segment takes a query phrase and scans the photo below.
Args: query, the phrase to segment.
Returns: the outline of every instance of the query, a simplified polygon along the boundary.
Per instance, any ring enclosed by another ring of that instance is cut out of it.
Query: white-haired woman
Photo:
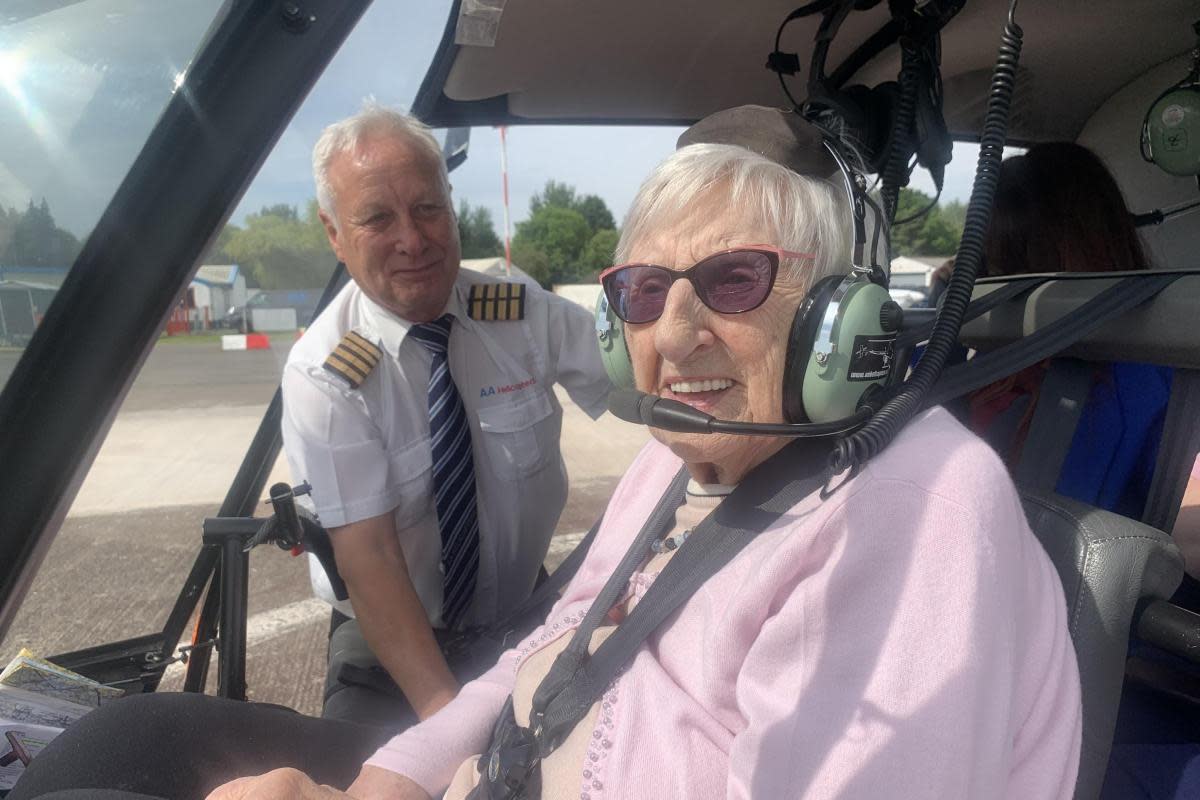
[[[1073,794],[1081,728],[1078,677],[1057,574],[1025,523],[1015,490],[997,457],[942,410],[932,410],[915,420],[890,447],[828,497],[812,492],[765,529],[667,618],[579,720],[535,766],[542,798],[1024,798],[1068,798]],[[638,389],[683,402],[723,419],[780,423],[787,340],[795,311],[815,278],[845,269],[848,219],[837,185],[797,174],[763,156],[733,145],[701,144],[678,149],[643,184],[625,221],[616,266],[605,274],[605,290],[624,318]],[[674,557],[687,549],[686,536],[749,474],[786,447],[779,438],[655,432],[620,484],[587,559],[544,625],[434,716],[387,742],[369,758],[348,792],[358,798],[487,797],[475,789],[495,722],[509,706],[517,726],[529,726],[534,695],[682,466],[690,476],[684,501],[661,537],[641,555],[627,587],[590,638],[592,652],[617,629]],[[215,798],[341,796],[293,770],[279,770],[217,789]]]

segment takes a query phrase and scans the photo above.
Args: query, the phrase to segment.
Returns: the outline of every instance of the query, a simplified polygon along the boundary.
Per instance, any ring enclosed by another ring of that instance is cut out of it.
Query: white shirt
[[[292,349],[283,374],[283,440],[294,481],[310,481],[313,503],[324,527],[334,528],[391,512],[413,584],[433,626],[441,625],[442,594],[441,539],[433,496],[427,393],[432,356],[424,345],[405,336],[411,324],[376,304],[352,282],[336,297]],[[558,382],[593,419],[603,413],[611,384],[604,372],[594,333],[594,317],[584,308],[528,283],[523,321],[473,321],[466,312],[470,284],[502,281],[461,269],[445,311],[455,315],[449,346],[450,370],[471,426],[480,537],[480,561],[474,600],[463,621],[482,624],[501,617],[529,596],[567,496],[567,478],[559,447],[563,411],[551,387]],[[345,334],[353,329],[383,350],[379,363],[357,389],[321,366]],[[353,614],[349,601],[336,602],[318,561],[309,558],[315,593],[345,613]]]

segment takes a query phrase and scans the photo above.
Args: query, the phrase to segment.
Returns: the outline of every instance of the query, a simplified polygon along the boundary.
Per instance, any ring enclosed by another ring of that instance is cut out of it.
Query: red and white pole
[[[506,143],[506,126],[499,126],[501,149],[501,160],[503,200],[505,255],[506,266],[505,271],[507,276],[511,276],[511,246],[509,200]]]

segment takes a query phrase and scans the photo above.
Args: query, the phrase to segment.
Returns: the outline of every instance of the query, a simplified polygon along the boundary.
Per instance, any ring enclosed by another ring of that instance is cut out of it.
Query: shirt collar
[[[368,338],[378,341],[383,349],[393,358],[398,358],[400,348],[409,331],[414,324],[379,305],[360,290],[360,299],[366,331]],[[461,281],[456,279],[449,298],[443,312],[453,314],[457,324],[466,324],[466,304]]]
[[[687,495],[694,497],[723,497],[731,494],[736,487],[735,485],[730,485],[711,483],[703,483],[699,482],[694,479],[689,479],[686,490]]]

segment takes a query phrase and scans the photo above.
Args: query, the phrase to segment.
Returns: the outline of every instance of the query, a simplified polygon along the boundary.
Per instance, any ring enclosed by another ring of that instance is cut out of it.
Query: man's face
[[[440,175],[439,167],[430,157],[399,136],[384,134],[368,135],[354,149],[336,155],[327,169],[334,203],[334,220],[322,211],[321,218],[336,256],[343,261],[356,284],[375,302],[411,323],[430,322],[443,312],[457,276],[461,254],[457,223],[448,189]]]

